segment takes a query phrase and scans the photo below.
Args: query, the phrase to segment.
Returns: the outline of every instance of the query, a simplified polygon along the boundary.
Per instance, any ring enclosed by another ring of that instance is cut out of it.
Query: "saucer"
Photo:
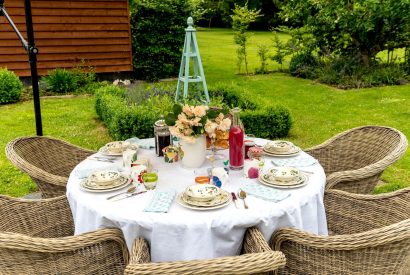
[[[228,196],[228,200],[224,203],[218,205],[210,206],[201,206],[191,205],[185,202],[182,197],[184,196],[184,193],[180,193],[177,197],[176,199],[177,203],[184,207],[189,209],[203,211],[219,209],[224,207],[230,204],[232,200],[232,196]],[[225,191],[221,190],[223,191],[221,192],[227,192]]]
[[[291,149],[291,150],[285,153],[280,153],[276,152],[268,151],[264,149],[263,148],[263,153],[266,155],[274,157],[285,157],[294,156],[300,153],[301,149],[299,147],[295,146]]]
[[[263,176],[266,176],[266,174],[262,174],[258,179],[261,184],[271,187],[282,188],[290,189],[293,188],[298,188],[307,185],[309,179],[306,175],[302,174],[299,176],[297,176],[295,180],[287,182],[280,181],[267,179],[267,178]]]
[[[121,175],[118,179],[114,181],[109,185],[105,184],[106,185],[102,185],[97,182],[94,182],[88,178],[85,179],[80,182],[80,188],[86,191],[93,192],[102,192],[111,191],[123,188],[129,184],[129,179],[126,177]]]
[[[182,196],[181,195],[181,200],[185,203],[192,206],[205,207],[212,207],[226,203],[230,198],[230,193],[224,190],[221,190],[219,194],[213,199],[210,201],[199,201],[193,200],[187,195],[184,192]]]

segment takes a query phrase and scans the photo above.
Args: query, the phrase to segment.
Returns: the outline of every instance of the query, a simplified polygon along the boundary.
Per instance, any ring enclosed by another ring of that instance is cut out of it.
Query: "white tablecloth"
[[[233,203],[223,208],[210,211],[196,211],[182,207],[174,200],[168,213],[157,213],[143,212],[144,208],[150,201],[155,191],[150,191],[127,199],[114,202],[105,200],[107,196],[127,190],[125,189],[104,193],[93,193],[81,190],[79,186],[80,179],[76,170],[87,168],[94,168],[103,163],[91,160],[85,160],[77,166],[71,174],[67,186],[67,195],[74,218],[76,235],[101,228],[116,227],[122,229],[127,244],[130,250],[135,237],[143,237],[150,243],[152,262],[213,258],[232,255],[237,255],[240,251],[246,227],[257,226],[268,241],[275,230],[285,227],[293,227],[316,234],[327,235],[327,226],[323,200],[325,177],[322,167],[318,164],[302,168],[303,170],[314,172],[309,178],[309,183],[301,188],[285,190],[292,195],[282,201],[275,203],[263,200],[249,195],[246,200],[249,206],[247,210],[243,209],[242,200],[237,201],[242,209],[236,209]],[[165,163],[163,159],[155,156],[154,150],[139,150],[139,157],[149,157],[154,167],[159,169],[159,179],[157,189],[174,188],[178,193],[183,191],[187,186],[194,183],[194,171],[180,167],[180,162],[172,164]],[[242,171],[230,171],[230,183],[224,189],[237,192],[239,188],[248,182],[257,182],[257,180],[244,178]],[[270,157],[266,157],[265,170],[272,166]],[[115,164],[122,165],[122,161],[120,157]],[[263,144],[264,140],[259,139],[257,144]],[[209,166],[206,162],[203,167]]]

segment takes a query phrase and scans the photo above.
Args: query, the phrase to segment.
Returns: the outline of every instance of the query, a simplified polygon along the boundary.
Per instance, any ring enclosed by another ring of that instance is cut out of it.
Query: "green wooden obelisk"
[[[193,18],[189,17],[187,21],[188,27],[185,29],[186,33],[183,51],[181,60],[181,64],[179,73],[175,99],[176,101],[180,100],[181,95],[183,91],[183,98],[187,98],[189,91],[189,84],[195,84],[196,91],[200,91],[200,85],[202,82],[203,93],[204,91],[205,98],[203,98],[204,103],[208,104],[210,100],[207,87],[201,59],[197,42],[196,35],[196,30],[193,26]],[[190,63],[192,57],[194,69],[193,67],[193,75],[190,75]]]

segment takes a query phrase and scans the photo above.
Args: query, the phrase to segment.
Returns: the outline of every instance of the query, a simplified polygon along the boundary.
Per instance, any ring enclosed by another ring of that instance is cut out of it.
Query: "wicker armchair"
[[[246,234],[244,242],[243,252],[248,254],[237,256],[224,257],[206,260],[197,260],[172,262],[150,263],[150,257],[148,244],[144,239],[140,238],[135,240],[131,257],[130,263],[125,270],[125,274],[160,274],[164,275],[169,274],[217,274],[222,275],[251,274],[270,271],[274,270],[285,265],[286,260],[283,253],[272,251],[259,231],[254,228],[250,228]]]
[[[128,264],[129,254],[121,231],[117,229],[102,229],[100,230],[76,236],[57,238],[44,238],[32,237],[21,234],[5,232],[0,232],[0,273],[5,274],[111,274],[123,274],[125,266]]]
[[[337,190],[328,190],[325,194],[325,206],[329,223],[329,229],[338,234],[345,235],[325,236],[318,236],[295,229],[287,228],[279,230],[272,236],[271,245],[274,250],[280,250],[286,255],[287,261],[286,268],[280,269],[279,274],[393,274],[410,275],[410,247],[410,188],[388,194],[378,195],[367,195],[355,194]]]
[[[390,165],[402,157],[406,150],[408,145],[406,137],[399,131],[392,128],[380,126],[363,126],[346,131],[339,134],[319,145],[305,150],[309,154],[318,159],[325,171],[327,178],[326,189],[338,189],[354,193],[369,194],[373,190],[379,179],[383,171]]]
[[[49,199],[35,200],[16,198],[0,195],[0,232],[4,232],[4,231],[23,234],[33,237],[52,238],[71,236],[74,234],[74,224],[68,201],[65,195]]]
[[[87,149],[81,148],[58,139],[47,137],[22,137],[14,140],[7,144],[6,149],[6,154],[9,160],[17,167],[28,174],[36,183],[44,198],[50,198],[65,194],[68,177],[70,173],[78,163],[95,152]]]

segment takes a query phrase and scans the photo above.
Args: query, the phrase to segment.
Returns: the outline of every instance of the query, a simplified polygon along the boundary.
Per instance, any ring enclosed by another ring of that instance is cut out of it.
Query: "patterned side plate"
[[[300,148],[295,146],[291,151],[284,153],[279,153],[268,151],[267,152],[264,148],[263,151],[263,153],[266,155],[274,157],[285,157],[294,156],[299,154],[301,150]]]
[[[225,202],[225,203],[213,206],[207,207],[200,206],[196,206],[188,204],[182,199],[183,193],[180,193],[177,197],[176,202],[177,200],[177,203],[186,208],[194,210],[204,211],[217,209],[222,208],[230,204],[232,200],[232,199],[229,195],[228,201]]]
[[[262,174],[258,179],[260,183],[265,185],[267,186],[281,188],[298,188],[304,186],[308,183],[308,178],[306,175],[302,174],[300,176],[299,175],[295,181],[285,182],[271,180],[268,178],[266,178],[266,174]]]
[[[192,200],[189,196],[184,193],[183,194],[181,197],[181,198],[185,203],[193,206],[206,207],[211,207],[223,204],[227,202],[231,196],[230,197],[230,193],[224,190],[220,190],[220,192],[213,200],[209,201],[198,201]]]
[[[122,156],[122,152],[114,152],[110,151],[108,147],[104,146],[102,147],[97,151],[103,155],[110,156]]]
[[[87,178],[80,182],[80,188],[86,191],[93,192],[103,192],[112,191],[123,188],[129,184],[129,180],[128,178],[124,176],[120,176],[118,180],[114,181],[111,185],[99,185],[98,183],[94,182]]]

